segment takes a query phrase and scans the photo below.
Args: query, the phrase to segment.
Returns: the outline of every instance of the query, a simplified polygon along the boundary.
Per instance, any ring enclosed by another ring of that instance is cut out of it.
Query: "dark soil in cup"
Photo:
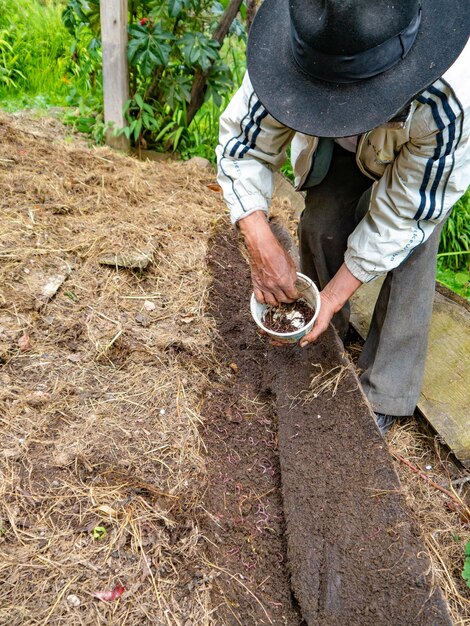
[[[274,332],[283,333],[289,333],[297,331],[305,327],[313,317],[315,312],[313,308],[302,298],[292,303],[284,303],[278,306],[272,306],[268,305],[263,313],[262,322],[266,328]]]

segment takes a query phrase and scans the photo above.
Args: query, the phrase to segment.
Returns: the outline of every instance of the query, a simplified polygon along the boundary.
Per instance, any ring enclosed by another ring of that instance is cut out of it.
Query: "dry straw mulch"
[[[390,452],[398,458],[395,464],[408,504],[417,518],[422,531],[423,538],[430,554],[435,580],[446,596],[455,626],[470,626],[470,591],[461,575],[464,563],[465,544],[470,541],[470,510],[469,473],[455,465],[449,453],[440,443],[438,438],[423,432],[415,418],[394,426],[387,438]],[[425,476],[452,494],[453,498],[447,496],[401,461],[397,456],[409,462]]]
[[[204,448],[198,429],[202,393],[219,366],[211,352],[215,335],[213,320],[205,313],[210,278],[205,261],[208,238],[225,209],[218,195],[205,186],[214,180],[213,174],[174,163],[144,163],[64,137],[64,128],[55,121],[0,116],[0,515],[0,625],[99,624],[186,626],[214,626],[218,621],[209,597],[213,578],[220,573],[204,560],[204,539],[198,526],[205,483]],[[469,527],[457,511],[449,510],[445,497],[400,463],[397,468],[429,548],[437,581],[445,588],[457,626],[470,624],[469,596],[461,577],[464,544],[470,537]],[[413,425],[396,427],[389,438],[391,451],[403,455],[421,468],[431,465],[433,478],[449,489],[457,474]],[[109,253],[139,254],[153,261],[142,271],[101,266],[98,259]],[[113,589],[117,584],[126,587],[121,600],[104,604],[92,594]],[[49,301],[46,286],[61,286]],[[289,208],[281,203],[277,211],[290,219]]]
[[[203,444],[198,433],[198,409],[208,374],[217,366],[212,356],[213,322],[204,314],[210,277],[205,264],[207,241],[215,222],[224,211],[219,195],[206,188],[215,175],[174,163],[143,163],[104,149],[88,148],[82,141],[67,142],[58,122],[0,117],[0,433],[0,625],[101,624],[200,626],[213,624],[208,598],[214,572],[203,563],[203,541],[197,523],[204,482]],[[152,260],[147,270],[140,271],[104,266],[97,262],[103,253],[145,254]],[[93,593],[112,589],[121,584],[126,589],[121,601],[106,603],[93,597]],[[55,280],[62,286],[48,302],[43,290]]]

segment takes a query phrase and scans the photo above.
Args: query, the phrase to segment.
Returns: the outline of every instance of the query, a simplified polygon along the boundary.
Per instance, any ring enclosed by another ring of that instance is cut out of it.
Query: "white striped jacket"
[[[405,129],[396,130],[380,127],[364,134],[359,138],[356,160],[361,171],[375,181],[368,213],[349,237],[345,261],[351,272],[362,282],[367,282],[397,267],[413,249],[428,238],[436,225],[447,217],[451,208],[464,193],[470,181],[470,43],[449,70],[414,101]],[[218,179],[234,223],[256,210],[268,211],[273,191],[273,173],[285,162],[287,145],[291,144],[291,157],[294,169],[296,189],[300,189],[310,170],[318,139],[293,131],[273,119],[259,101],[246,74],[240,88],[221,117],[219,143],[217,149]]]

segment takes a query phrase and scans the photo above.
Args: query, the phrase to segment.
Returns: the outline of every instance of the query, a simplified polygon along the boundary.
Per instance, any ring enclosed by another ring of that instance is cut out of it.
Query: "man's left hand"
[[[302,337],[300,341],[300,347],[305,347],[310,343],[316,341],[321,334],[326,331],[333,316],[336,312],[334,303],[329,296],[322,291],[320,294],[320,303],[321,301],[320,311],[317,319],[311,332]]]
[[[353,294],[362,284],[350,271],[344,262],[339,270],[331,280],[320,293],[320,298],[321,302],[319,314],[312,331],[300,339],[300,345],[302,348],[317,340],[320,335],[326,331],[334,314],[339,311]]]

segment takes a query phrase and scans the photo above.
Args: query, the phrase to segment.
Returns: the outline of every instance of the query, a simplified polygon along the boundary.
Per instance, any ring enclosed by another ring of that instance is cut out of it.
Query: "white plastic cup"
[[[264,326],[262,319],[267,305],[258,302],[255,297],[253,292],[250,300],[250,308],[252,316],[257,325],[269,336],[279,342],[292,344],[298,342],[303,336],[311,331],[318,316],[320,309],[320,296],[319,291],[314,282],[307,276],[297,271],[296,289],[301,293],[301,297],[314,309],[314,314],[311,320],[302,328],[288,333],[282,333],[273,331]]]

